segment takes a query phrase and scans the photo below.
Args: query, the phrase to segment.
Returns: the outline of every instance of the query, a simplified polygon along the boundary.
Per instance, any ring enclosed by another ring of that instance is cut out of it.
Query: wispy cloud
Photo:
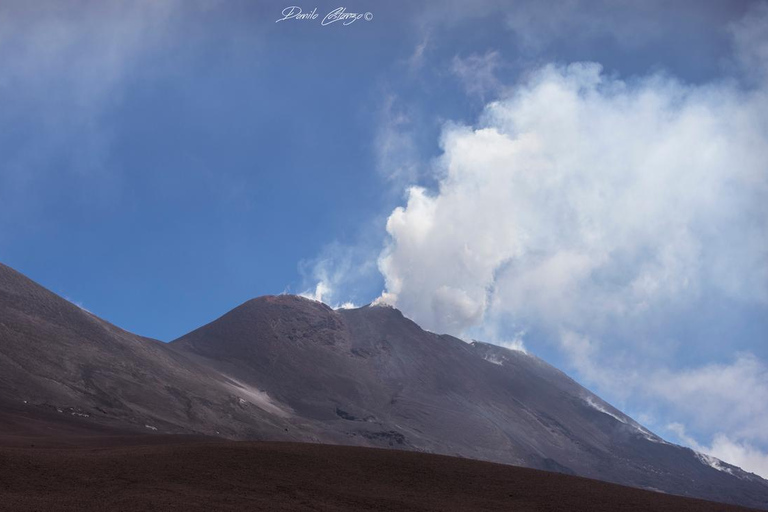
[[[484,54],[473,54],[466,57],[454,56],[450,70],[460,81],[468,95],[476,97],[483,101],[502,90],[502,85],[497,76],[497,72],[504,64],[498,51],[489,51]]]
[[[752,5],[747,15],[737,21],[732,22],[729,26],[729,31],[733,38],[736,49],[737,63],[740,67],[743,74],[759,83],[768,80],[768,29],[768,2],[760,2]]]
[[[120,170],[109,158],[114,129],[108,120],[109,113],[121,104],[123,97],[139,73],[151,70],[152,56],[160,54],[175,41],[179,7],[198,7],[198,2],[163,1],[105,2],[79,2],[75,4],[44,0],[39,2],[3,2],[0,7],[0,125],[3,129],[0,143],[4,156],[0,169],[0,202],[5,210],[28,212],[39,206],[33,198],[41,197],[49,182],[67,182],[66,192],[84,201],[109,203],[114,200],[120,185]]]
[[[715,425],[735,440],[752,440],[768,447],[768,367],[765,362],[750,354],[741,354],[730,363],[713,363],[697,367],[674,370],[664,369],[657,371],[650,382],[642,386],[658,400],[666,401],[684,417],[688,425],[700,433]]]
[[[428,32],[423,35],[421,40],[415,47],[407,62],[410,72],[416,72],[421,69],[424,65],[430,44],[430,35]]]
[[[684,425],[676,422],[667,425],[666,430],[680,443],[698,452],[721,460],[768,479],[768,453],[758,449],[747,442],[734,441],[726,435],[721,433],[716,434],[710,445],[703,445],[688,434]]]
[[[378,170],[383,177],[393,186],[400,190],[404,187],[416,182],[422,170],[422,165],[414,138],[414,122],[412,115],[394,94],[387,95],[379,112],[378,132],[376,136],[375,147]]]
[[[358,306],[360,301],[370,296],[368,289],[376,280],[375,254],[380,249],[380,245],[361,238],[357,244],[332,243],[327,245],[316,258],[301,262],[300,268],[303,279],[298,295],[322,302],[334,308],[349,308]]]

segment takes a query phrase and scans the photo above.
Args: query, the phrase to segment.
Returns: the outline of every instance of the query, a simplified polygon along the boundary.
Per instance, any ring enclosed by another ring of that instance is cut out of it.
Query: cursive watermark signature
[[[345,7],[339,7],[330,11],[320,20],[320,25],[327,26],[336,23],[346,26],[350,25],[359,20],[372,21],[374,15],[370,12],[360,13],[348,12]],[[319,16],[317,7],[307,12],[303,11],[301,7],[297,6],[290,6],[283,9],[281,13],[282,17],[276,20],[276,23],[290,20],[307,21],[313,21],[318,20]]]

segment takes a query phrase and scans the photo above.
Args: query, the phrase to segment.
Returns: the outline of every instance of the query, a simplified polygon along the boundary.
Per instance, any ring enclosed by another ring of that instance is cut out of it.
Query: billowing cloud
[[[439,191],[410,188],[407,204],[393,211],[386,226],[392,241],[379,262],[387,283],[387,296],[429,328],[457,333],[482,323],[487,314],[507,313],[523,320],[592,335],[619,320],[637,320],[666,308],[684,306],[708,291],[740,300],[764,303],[768,300],[768,213],[763,201],[768,187],[768,130],[765,123],[768,106],[763,90],[744,92],[726,85],[688,86],[658,75],[628,83],[602,74],[598,64],[582,63],[564,67],[548,66],[538,71],[509,98],[488,105],[477,127],[448,126],[443,133]]]

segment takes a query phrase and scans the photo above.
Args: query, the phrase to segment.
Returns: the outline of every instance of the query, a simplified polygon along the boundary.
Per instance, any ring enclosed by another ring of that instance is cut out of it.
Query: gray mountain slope
[[[608,404],[553,367],[531,355],[483,343],[468,344],[456,338],[427,333],[392,307],[371,307],[334,311],[324,305],[296,297],[282,296],[256,299],[172,343],[173,348],[197,358],[202,363],[228,372],[262,390],[296,415],[297,423],[308,421],[336,443],[381,445],[461,456],[574,474],[666,492],[764,507],[768,507],[768,483],[757,476],[666,442]]]
[[[147,432],[222,434],[232,437],[245,436],[257,437],[260,432],[282,432],[285,427],[276,425],[275,417],[259,409],[244,410],[239,403],[236,386],[220,373],[198,365],[161,342],[128,333],[59,297],[6,266],[0,264],[0,403],[17,407],[23,405],[42,411],[56,411],[65,416]]]
[[[454,337],[429,333],[390,307],[370,307],[335,311],[322,304],[293,296],[263,297],[246,302],[220,318],[168,344],[132,335],[69,303],[7,267],[0,265],[0,404],[59,410],[80,420],[161,433],[197,433],[239,439],[292,440],[396,448],[461,456],[574,474],[671,493],[768,509],[768,482],[739,469],[662,440],[548,364],[528,354],[478,342],[468,344]]]

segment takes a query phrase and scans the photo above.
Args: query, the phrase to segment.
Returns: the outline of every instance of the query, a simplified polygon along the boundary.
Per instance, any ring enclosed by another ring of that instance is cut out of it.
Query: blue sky
[[[760,1],[602,2],[457,1],[409,2],[354,1],[346,11],[372,14],[373,20],[323,26],[318,21],[339,4],[326,1],[295,5],[320,12],[320,19],[275,22],[293,1],[170,1],[158,2],[2,2],[0,14],[0,260],[107,320],[139,334],[170,341],[254,296],[287,292],[312,295],[334,305],[390,301],[429,329],[525,348],[553,363],[668,438],[768,475],[768,267],[767,154],[768,5]]]

